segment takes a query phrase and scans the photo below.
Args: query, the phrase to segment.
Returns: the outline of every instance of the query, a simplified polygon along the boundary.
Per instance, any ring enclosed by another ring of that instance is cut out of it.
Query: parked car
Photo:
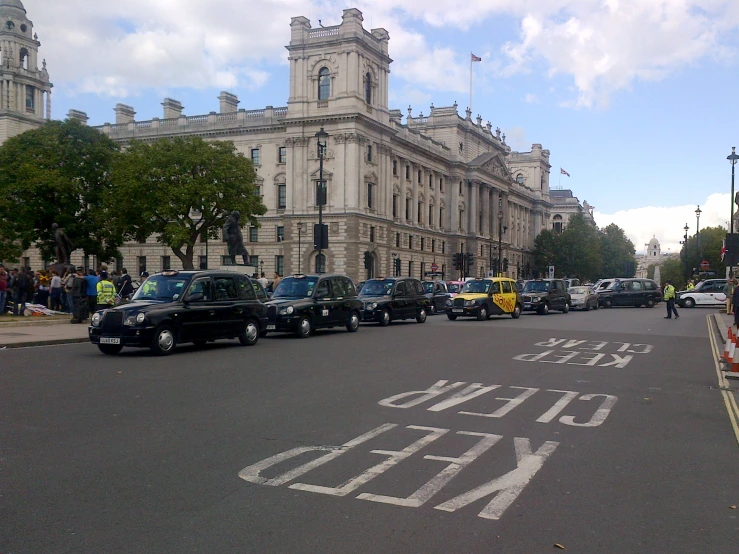
[[[651,308],[657,303],[662,300],[662,294],[656,282],[650,279],[643,279],[632,278],[628,279],[621,279],[614,282],[608,289],[600,291],[598,296],[600,305],[606,308],[610,308],[616,306],[631,306],[635,307],[644,306]]]
[[[123,347],[148,347],[154,354],[165,355],[171,354],[179,343],[189,342],[199,345],[219,339],[238,339],[242,345],[249,346],[257,343],[260,332],[267,324],[267,307],[258,299],[251,279],[238,273],[223,271],[182,271],[168,270],[151,276],[143,285],[138,288],[131,301],[94,313],[88,331],[90,341],[98,346],[101,352],[111,355],[119,353]]]
[[[522,293],[523,307],[523,311],[536,311],[539,315],[544,315],[548,314],[550,310],[558,310],[564,313],[568,313],[570,307],[571,299],[570,295],[567,290],[564,280],[560,279],[537,279],[526,282]]]
[[[278,285],[271,298],[267,303],[269,320],[266,331],[292,332],[301,338],[308,338],[315,330],[323,328],[345,327],[350,332],[357,332],[362,310],[362,303],[359,299],[353,281],[345,275],[296,275],[283,278]]]
[[[456,280],[446,281],[447,289],[448,293],[449,293],[451,298],[452,298],[459,294],[465,282]]]
[[[727,281],[726,279],[710,279],[699,282],[693,290],[686,290],[678,292],[676,296],[676,302],[680,307],[690,308],[704,306],[724,306],[726,301],[726,296],[723,291]]]
[[[392,278],[379,278],[366,281],[360,293],[360,299],[363,303],[362,321],[369,322],[376,322],[383,326],[389,325],[392,321],[414,319],[419,323],[425,323],[429,310],[429,301],[419,280],[411,277],[394,277]]]
[[[425,294],[429,301],[429,315],[434,315],[438,313],[444,313],[446,302],[451,297],[447,290],[446,284],[442,281],[424,281],[422,283]]]
[[[574,278],[567,278],[569,279],[564,279],[568,289],[581,285],[580,279]]]
[[[515,320],[520,316],[522,309],[522,302],[514,280],[503,277],[493,277],[489,278],[477,278],[467,281],[459,294],[452,299],[448,300],[446,306],[447,317],[451,320],[455,320],[459,317],[476,317],[479,321],[486,320],[492,315],[511,315]]]
[[[592,308],[597,310],[599,306],[598,301],[598,295],[587,286],[575,286],[568,288],[571,298],[571,303],[570,307],[573,309],[580,309],[584,311],[588,311]]]

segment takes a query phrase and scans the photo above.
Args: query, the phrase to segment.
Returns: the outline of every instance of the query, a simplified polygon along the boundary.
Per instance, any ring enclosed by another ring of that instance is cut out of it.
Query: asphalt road
[[[479,322],[432,317],[425,324],[403,323],[384,328],[364,324],[356,334],[331,330],[306,340],[274,335],[247,349],[226,341],[200,350],[186,346],[168,358],[155,358],[142,351],[128,350],[113,359],[84,344],[0,351],[0,551],[4,553],[102,553],[525,552],[550,552],[560,545],[570,552],[735,553],[739,550],[739,500],[739,450],[717,381],[705,309],[681,310],[680,320],[666,320],[661,306],[654,309],[616,309]]]

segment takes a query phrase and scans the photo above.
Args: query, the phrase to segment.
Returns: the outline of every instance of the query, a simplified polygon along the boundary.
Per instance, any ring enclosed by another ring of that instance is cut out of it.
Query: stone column
[[[451,188],[449,193],[450,201],[447,210],[449,213],[449,232],[453,233],[457,233],[460,227],[459,214],[459,204],[460,200],[459,189],[459,182],[456,180],[452,181],[450,178],[449,185]]]
[[[469,204],[469,216],[468,218],[469,222],[468,233],[474,236],[478,235],[479,213],[479,196],[480,189],[479,182],[475,181],[471,181],[469,191],[469,195],[470,199]]]
[[[483,227],[480,230],[480,234],[489,237],[490,235],[490,189],[488,185],[483,185],[482,190],[482,209],[483,215],[482,219],[483,223]]]
[[[414,178],[417,170],[415,164],[410,164],[411,168],[411,174],[410,174],[412,186],[412,193],[410,215],[411,220],[410,223],[416,225],[418,221],[418,184],[416,179]]]

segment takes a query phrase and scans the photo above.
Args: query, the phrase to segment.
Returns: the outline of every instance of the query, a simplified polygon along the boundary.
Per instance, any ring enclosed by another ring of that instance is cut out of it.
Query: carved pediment
[[[489,161],[482,165],[482,169],[492,174],[502,178],[510,178],[510,174],[504,163],[500,159],[499,157],[494,157]]]
[[[333,176],[333,173],[329,171],[324,167],[323,172],[323,179],[326,180],[331,180]],[[313,171],[310,175],[312,180],[318,180],[319,178],[320,168]]]

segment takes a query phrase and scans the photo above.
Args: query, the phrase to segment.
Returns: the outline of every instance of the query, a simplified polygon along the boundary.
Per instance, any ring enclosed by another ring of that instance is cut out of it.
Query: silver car
[[[571,296],[571,309],[580,309],[586,311],[592,308],[596,310],[598,309],[598,295],[592,291],[591,287],[585,286],[577,286],[567,289]]]

